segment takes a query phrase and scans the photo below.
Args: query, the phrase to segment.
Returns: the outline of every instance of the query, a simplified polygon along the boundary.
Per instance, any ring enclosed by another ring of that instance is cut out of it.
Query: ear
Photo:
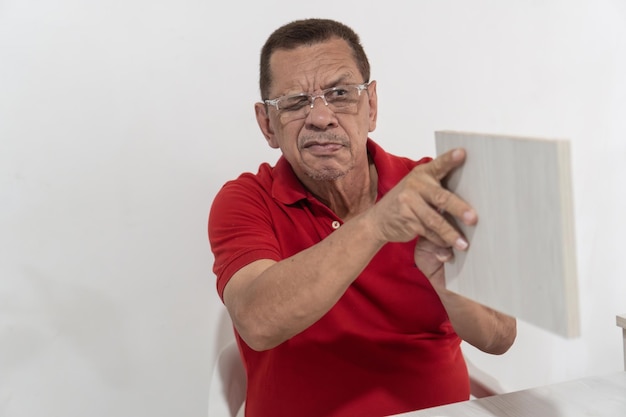
[[[368,88],[369,106],[370,110],[369,115],[369,132],[373,132],[376,128],[377,114],[377,98],[376,85],[376,81],[372,81]]]
[[[258,124],[264,136],[270,147],[275,148],[275,149],[279,147],[275,136],[267,110],[267,106],[263,103],[255,103],[255,113]]]

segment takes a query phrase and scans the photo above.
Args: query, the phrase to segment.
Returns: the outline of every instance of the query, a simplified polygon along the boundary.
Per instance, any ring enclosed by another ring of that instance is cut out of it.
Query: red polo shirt
[[[469,380],[458,337],[453,330],[443,306],[427,279],[414,265],[412,243],[389,243],[380,250],[333,308],[312,326],[273,349],[261,352],[253,351],[237,336],[248,378],[246,416],[257,417],[383,416],[469,399]],[[260,259],[283,260],[317,243],[343,224],[338,217],[303,187],[284,158],[280,158],[275,167],[263,163],[256,175],[247,173],[224,185],[214,200],[209,218],[209,236],[215,259],[214,268],[220,297],[229,278],[243,266]],[[378,171],[378,198],[382,197],[415,166],[428,160],[414,161],[389,154],[369,139],[367,146]]]

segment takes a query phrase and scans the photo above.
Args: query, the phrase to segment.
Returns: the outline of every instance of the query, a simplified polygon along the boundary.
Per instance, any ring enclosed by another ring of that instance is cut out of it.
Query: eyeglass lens
[[[291,96],[283,97],[277,100],[277,106],[281,115],[281,119],[286,121],[305,118],[315,105],[318,98],[321,98],[326,106],[332,111],[336,113],[343,113],[355,111],[357,107],[360,96],[362,90],[368,87],[364,85],[351,85],[349,86],[341,86],[335,87],[325,90],[320,94],[300,94]]]

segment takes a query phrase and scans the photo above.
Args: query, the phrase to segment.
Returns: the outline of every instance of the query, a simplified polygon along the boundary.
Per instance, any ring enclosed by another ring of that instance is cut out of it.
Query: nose
[[[325,95],[323,94],[319,94],[317,95],[311,95],[310,98],[310,108],[313,109],[315,104],[315,100],[318,98],[321,98],[326,106],[328,106]]]
[[[337,126],[337,121],[334,112],[329,107],[324,95],[317,95],[315,96],[311,96],[311,106],[307,109],[308,111],[305,122],[308,127],[318,130],[322,130]],[[315,100],[320,97],[326,106],[318,106],[314,108]]]

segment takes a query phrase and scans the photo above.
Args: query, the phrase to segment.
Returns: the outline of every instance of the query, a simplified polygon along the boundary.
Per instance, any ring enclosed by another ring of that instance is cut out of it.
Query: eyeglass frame
[[[306,97],[309,99],[310,109],[314,108],[315,101],[317,98],[321,98],[327,107],[329,104],[326,99],[326,94],[330,92],[349,87],[352,88],[357,88],[359,99],[362,91],[368,91],[369,86],[371,85],[371,81],[358,84],[344,84],[328,88],[323,90],[318,94],[307,93],[303,92],[295,94],[282,95],[273,99],[267,99],[262,102],[267,106],[273,106],[277,111],[286,110],[279,108],[279,102],[284,99],[298,97]]]

